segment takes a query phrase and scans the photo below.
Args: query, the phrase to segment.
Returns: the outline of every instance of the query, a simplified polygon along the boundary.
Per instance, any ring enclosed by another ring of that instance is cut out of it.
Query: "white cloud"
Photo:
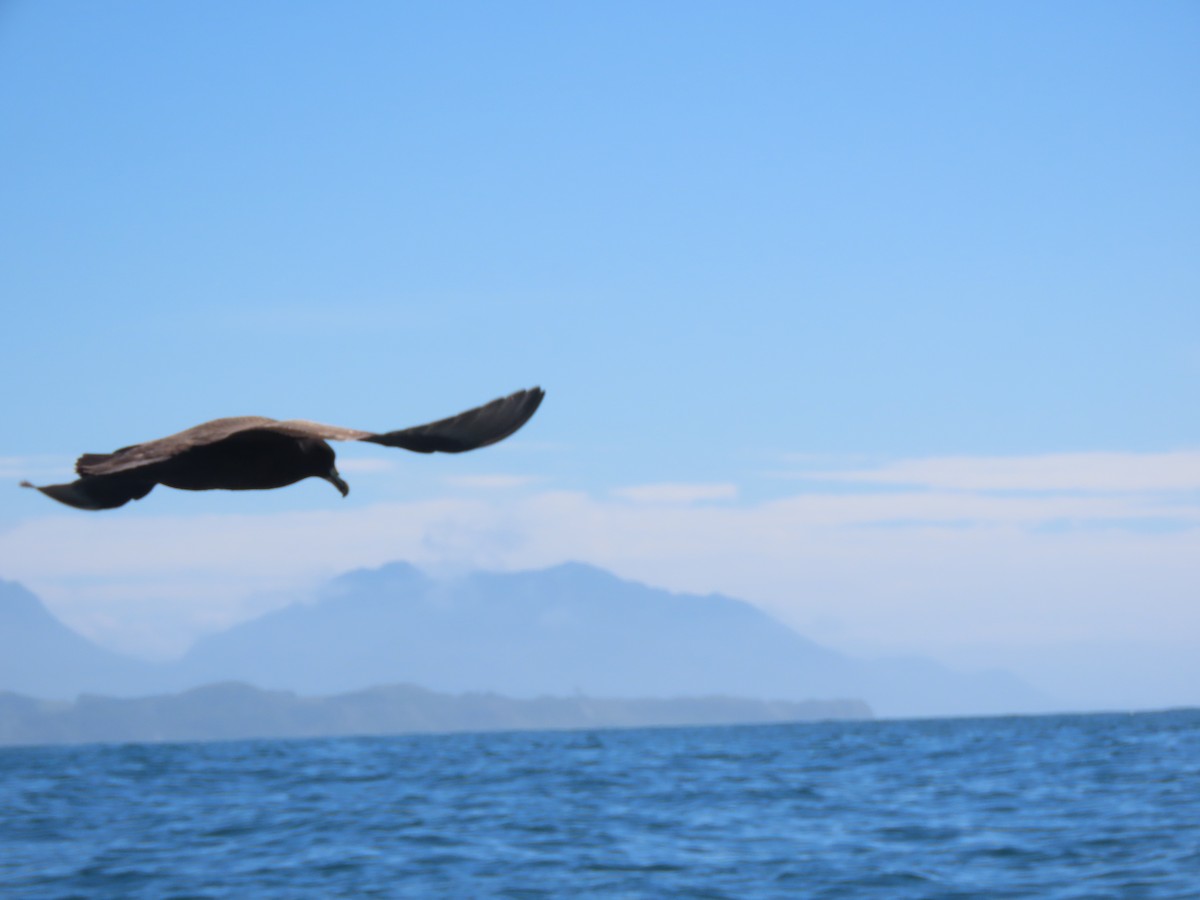
[[[38,480],[52,477],[62,480],[69,480],[72,476],[74,459],[59,455],[37,455],[33,456],[14,456],[0,457],[0,479],[25,479]]]
[[[468,475],[449,476],[444,480],[448,485],[459,488],[490,490],[506,490],[524,487],[537,483],[540,479],[534,476],[507,474],[476,474]]]
[[[348,457],[338,458],[337,467],[342,475],[375,474],[394,471],[397,467],[396,460],[377,457],[364,457],[360,458]]]
[[[1010,490],[1064,492],[1120,492],[1200,490],[1200,451],[1179,451],[1159,453],[1071,453],[1008,457],[938,457],[898,461],[876,467],[845,470],[825,469],[800,473],[803,477],[819,481],[837,481],[867,484],[916,486],[971,491],[1001,491]]]
[[[659,483],[618,488],[611,492],[614,496],[640,504],[690,504],[705,501],[735,499],[738,495],[738,487],[731,483]]]

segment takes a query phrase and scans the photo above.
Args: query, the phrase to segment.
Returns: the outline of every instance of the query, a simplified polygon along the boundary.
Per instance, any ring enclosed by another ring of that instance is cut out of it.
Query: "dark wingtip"
[[[18,485],[24,488],[32,488],[36,489],[36,486],[26,480],[22,480]]]
[[[517,413],[509,429],[486,443],[497,443],[517,431],[529,421],[540,406],[546,392],[539,386],[535,387],[515,392],[515,393],[494,403],[498,406],[506,406],[516,399],[517,403]]]
[[[535,411],[545,397],[545,391],[539,386],[534,387],[516,392],[505,400],[519,399],[524,407],[528,408],[530,415]]]
[[[524,421],[528,421],[539,408],[545,396],[545,392],[540,386],[532,388],[528,391],[527,410]]]

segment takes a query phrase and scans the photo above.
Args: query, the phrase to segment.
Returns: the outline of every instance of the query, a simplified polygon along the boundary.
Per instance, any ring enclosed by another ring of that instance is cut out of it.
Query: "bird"
[[[383,434],[299,420],[277,420],[253,415],[216,419],[166,437],[132,445],[104,454],[84,453],[75,461],[76,482],[39,486],[22,480],[21,487],[33,488],[61,503],[83,510],[110,510],[146,496],[157,484],[188,491],[273,489],[288,486],[311,476],[330,482],[345,498],[350,488],[337,471],[334,451],[326,441],[362,441],[424,453],[461,453],[497,443],[520,429],[536,411],[545,395],[540,386],[519,391],[445,419]]]

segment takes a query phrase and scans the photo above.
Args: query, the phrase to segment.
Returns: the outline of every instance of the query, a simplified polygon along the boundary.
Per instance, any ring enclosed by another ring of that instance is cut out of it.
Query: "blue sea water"
[[[0,895],[24,898],[641,897],[1116,898],[1200,897],[1200,711],[1149,714],[803,724],[718,728],[407,736],[382,738],[0,749]]]

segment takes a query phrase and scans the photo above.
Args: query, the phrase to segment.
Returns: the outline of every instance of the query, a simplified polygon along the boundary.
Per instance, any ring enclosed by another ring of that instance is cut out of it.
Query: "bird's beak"
[[[349,486],[339,475],[336,468],[331,468],[328,474],[322,477],[338,489],[343,497],[347,496],[349,492]]]

